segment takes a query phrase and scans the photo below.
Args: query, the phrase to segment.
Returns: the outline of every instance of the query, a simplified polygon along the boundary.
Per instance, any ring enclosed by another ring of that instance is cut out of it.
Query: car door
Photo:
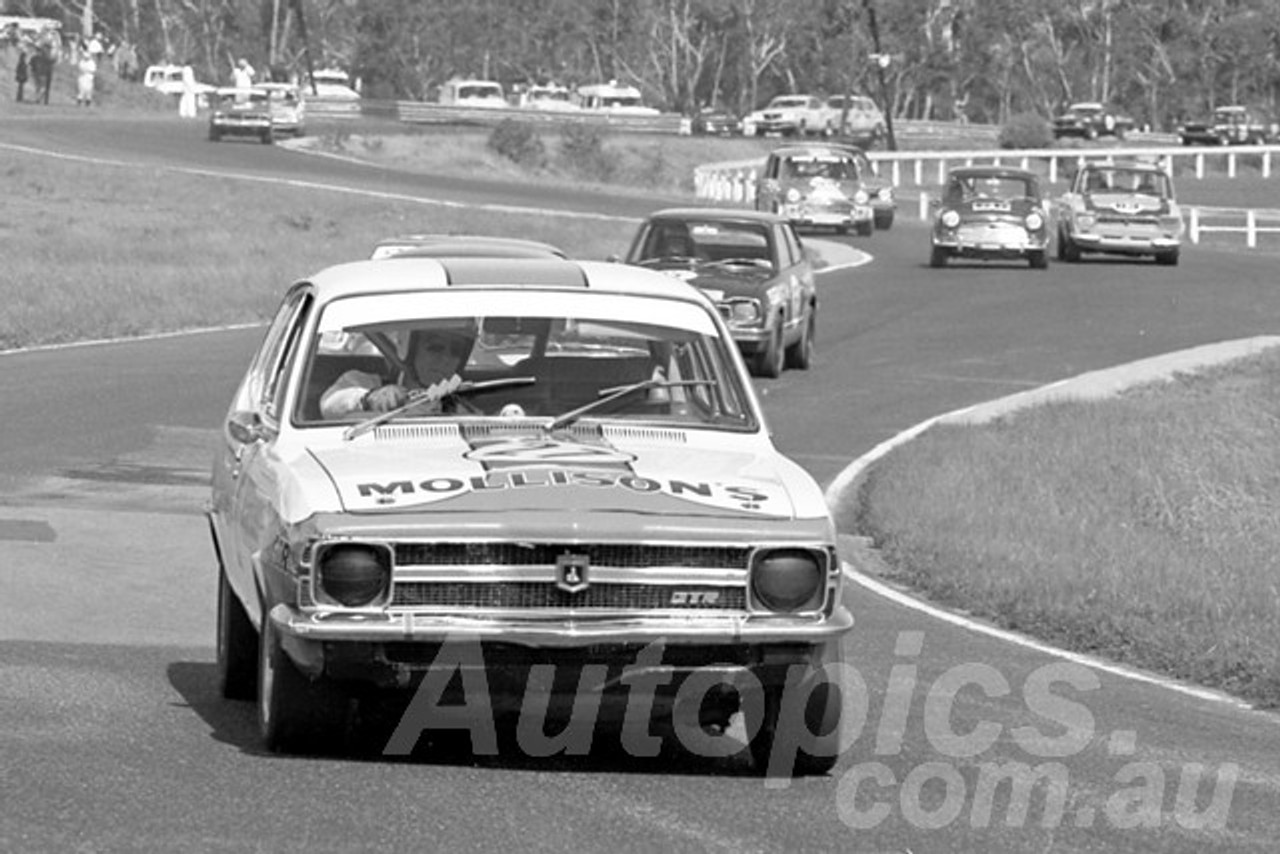
[[[774,240],[778,257],[779,283],[783,290],[785,307],[785,319],[786,337],[788,341],[799,334],[800,323],[805,313],[805,302],[813,283],[811,278],[807,283],[803,274],[805,265],[804,252],[793,226],[787,222],[774,226]]]
[[[779,168],[780,158],[776,155],[771,155],[767,158],[766,163],[757,187],[755,206],[757,210],[776,212],[778,208],[778,198],[780,190],[779,179]]]
[[[224,424],[221,466],[214,476],[224,478],[227,516],[224,560],[231,585],[239,595],[256,624],[259,618],[253,557],[272,537],[278,469],[272,464],[275,454],[275,444],[280,432],[289,373],[301,347],[302,333],[312,301],[309,287],[302,286],[291,291],[281,305],[248,372],[238,397]]]

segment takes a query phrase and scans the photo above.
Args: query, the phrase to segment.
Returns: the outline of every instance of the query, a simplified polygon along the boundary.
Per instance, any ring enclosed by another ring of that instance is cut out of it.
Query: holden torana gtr
[[[1103,163],[1085,163],[1076,174],[1069,190],[1057,202],[1057,253],[1060,260],[1076,263],[1085,253],[1095,253],[1153,257],[1158,264],[1174,265],[1178,263],[1184,225],[1171,178],[1158,164],[1141,162]]]
[[[992,166],[957,167],[949,172],[943,196],[937,206],[932,225],[930,265],[943,268],[951,258],[990,260],[1026,259],[1032,268],[1043,269],[1048,266],[1049,214],[1038,176],[1030,171],[1010,167]]]
[[[410,700],[384,752],[405,755],[444,718],[471,728],[473,752],[496,716],[520,712],[521,749],[537,757],[548,735],[526,745],[525,715],[578,722],[580,706],[623,733],[623,748],[654,756],[672,739],[702,755],[748,755],[762,772],[822,773],[832,767],[840,748],[842,639],[854,620],[845,604],[833,522],[815,480],[775,448],[745,366],[721,316],[703,293],[660,273],[614,263],[525,258],[406,258],[351,262],[326,269],[289,287],[230,405],[214,461],[209,519],[218,565],[217,672],[223,696],[256,700],[261,736],[271,751],[297,751],[330,745],[355,731],[366,705]],[[424,367],[445,356],[454,374],[431,383]],[[562,750],[573,755],[591,747],[575,726]]]
[[[758,210],[781,214],[798,227],[832,227],[840,234],[853,230],[862,237],[871,235],[875,227],[888,228],[892,223],[895,207],[892,187],[875,176],[864,152],[854,147],[837,144],[783,146],[769,154],[756,190],[754,206]]]
[[[654,269],[689,283],[703,291],[717,307],[755,374],[771,378],[779,376],[785,367],[807,369],[811,365],[816,333],[817,293],[813,267],[793,226],[781,216],[760,212],[714,208],[673,208],[652,213],[639,227],[625,259],[628,264]]]

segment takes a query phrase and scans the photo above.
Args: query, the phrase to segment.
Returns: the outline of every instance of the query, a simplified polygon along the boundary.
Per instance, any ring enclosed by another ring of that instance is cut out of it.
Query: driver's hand
[[[408,393],[404,388],[398,385],[385,385],[370,391],[365,400],[367,410],[375,412],[386,412],[402,406],[408,399]]]

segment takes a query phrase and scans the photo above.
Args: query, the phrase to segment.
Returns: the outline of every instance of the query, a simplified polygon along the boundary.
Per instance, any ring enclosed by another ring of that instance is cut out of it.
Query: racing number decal
[[[581,466],[592,468],[629,468],[636,456],[609,447],[559,441],[552,438],[530,437],[507,437],[493,440],[475,442],[471,450],[465,453],[463,457],[479,463],[489,470],[536,466],[555,467]]]

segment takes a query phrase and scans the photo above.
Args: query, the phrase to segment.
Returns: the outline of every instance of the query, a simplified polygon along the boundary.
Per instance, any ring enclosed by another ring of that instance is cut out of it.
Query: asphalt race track
[[[399,761],[357,750],[326,757],[278,757],[259,749],[252,704],[221,700],[214,687],[214,566],[203,516],[208,468],[221,417],[262,329],[247,329],[0,355],[0,593],[0,851],[670,850],[899,852],[1154,851],[1275,851],[1280,824],[1280,716],[1114,674],[969,630],[849,585],[858,624],[849,641],[852,746],[831,775],[779,785],[751,775],[747,759],[476,756],[446,748]],[[1015,264],[927,266],[927,234],[904,210],[892,231],[847,241],[875,255],[867,266],[823,274],[816,366],[760,384],[778,444],[825,484],[875,444],[930,416],[1088,371],[1196,345],[1275,332],[1280,306],[1274,257],[1187,249],[1179,268],[1098,260],[1036,272]],[[134,125],[63,115],[0,126],[0,143],[131,162],[318,180],[476,203],[494,202],[640,216],[654,201],[501,187],[485,182],[403,175],[296,155],[272,146],[192,146],[198,131],[175,120]]]

